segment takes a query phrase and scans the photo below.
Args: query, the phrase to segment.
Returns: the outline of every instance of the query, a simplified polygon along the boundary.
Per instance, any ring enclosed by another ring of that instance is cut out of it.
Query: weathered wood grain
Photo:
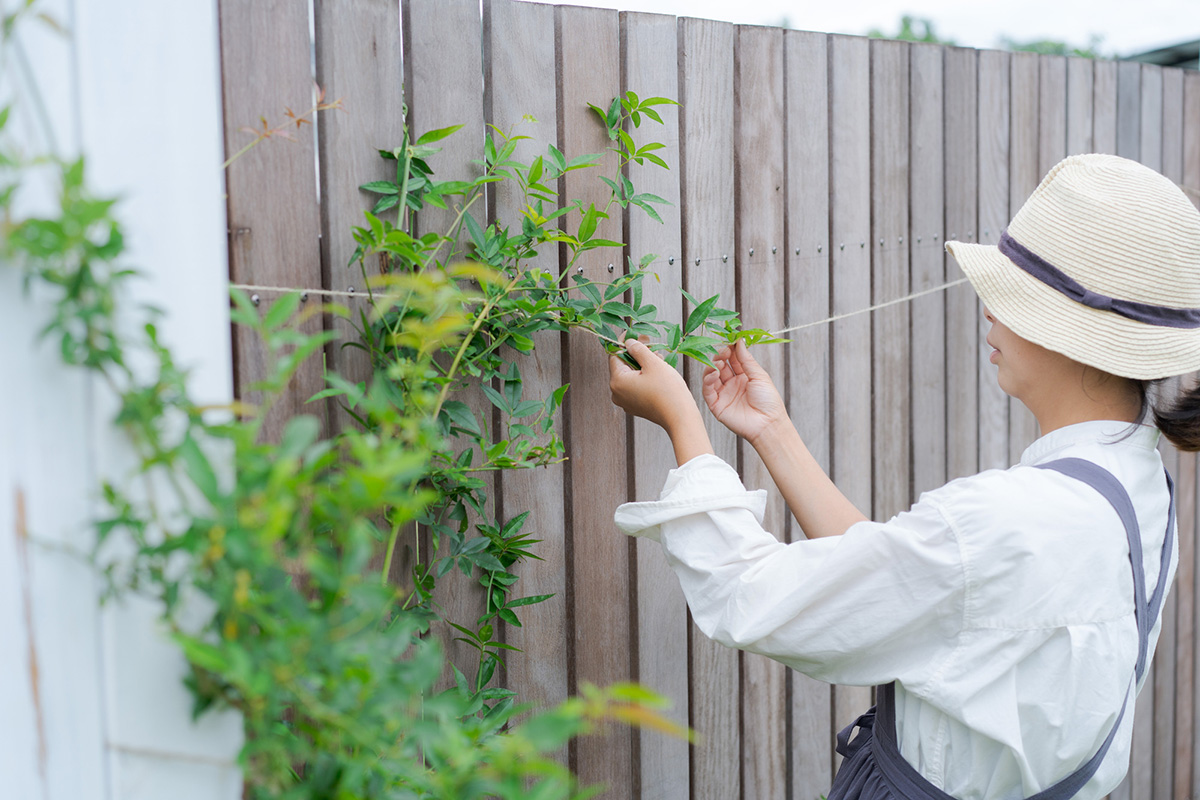
[[[296,131],[295,141],[265,140],[234,161],[226,171],[230,249],[230,276],[233,283],[310,288],[321,287],[320,222],[311,127]],[[315,104],[309,57],[308,8],[297,3],[226,0],[219,5],[221,38],[225,148],[231,157],[256,136],[242,128],[259,128],[264,116],[272,127],[286,121],[283,113],[287,107],[299,114]],[[287,421],[298,414],[314,414],[326,425],[324,405],[304,406],[306,400],[323,388],[321,363],[311,358],[298,369],[284,393],[267,414],[262,437],[277,441]],[[235,327],[233,333],[235,392],[240,400],[253,404],[261,401],[259,393],[247,391],[249,386],[266,378],[270,369],[267,349],[255,334]],[[260,291],[260,313],[265,313],[277,296]],[[301,329],[311,334],[321,330],[320,319],[312,318]]]
[[[573,687],[585,681],[603,685],[631,678],[631,663],[630,574],[631,542],[616,532],[611,521],[614,508],[626,499],[626,416],[609,398],[607,356],[594,338],[578,330],[568,337],[568,368],[573,389],[567,399],[568,448],[576,456],[568,464],[571,568],[568,585],[574,606]],[[559,47],[560,137],[568,159],[586,153],[604,153],[598,173],[614,176],[616,161],[603,126],[587,104],[606,107],[620,90],[620,31],[617,11],[561,6],[556,9]],[[613,728],[604,736],[587,737],[573,742],[573,763],[583,783],[606,783],[609,797],[628,797],[632,791],[631,733],[628,729]],[[625,271],[621,252],[600,249],[587,252],[575,263],[584,279],[602,284]],[[610,193],[591,170],[568,173],[564,180],[566,197],[604,208]],[[623,220],[618,212],[600,224],[595,235],[615,241],[623,240]],[[580,218],[572,213],[567,224],[573,230]]]
[[[519,565],[518,596],[554,594],[550,600],[521,609],[522,627],[505,629],[505,641],[524,652],[507,654],[506,681],[522,701],[546,708],[568,697],[568,613],[565,499],[564,491],[565,465],[557,464],[542,469],[509,471],[500,478],[505,520],[527,510],[531,512],[524,529],[542,541],[534,548],[541,560],[532,560]],[[547,153],[548,145],[557,143],[557,100],[554,10],[552,6],[504,0],[488,0],[484,6],[484,43],[487,80],[485,98],[486,120],[508,134],[531,137],[518,143],[514,156],[525,163]],[[543,399],[566,382],[562,361],[562,334],[546,331],[534,334],[535,348],[527,356],[511,355],[519,360],[525,398]],[[501,183],[490,198],[488,217],[514,229],[520,226],[523,197],[512,183]],[[559,247],[546,245],[528,266],[559,273]]]
[[[658,106],[665,127],[643,119],[641,128],[630,131],[638,142],[657,141],[667,145],[657,153],[672,167],[668,171],[654,165],[629,164],[628,175],[638,192],[651,192],[671,202],[658,208],[663,223],[656,222],[639,209],[631,208],[627,216],[627,242],[634,263],[649,253],[658,255],[652,266],[659,280],[649,277],[643,283],[643,300],[659,308],[659,319],[675,323],[682,322],[682,266],[680,261],[679,114],[676,106]],[[659,543],[637,539],[636,582],[637,680],[673,701],[667,715],[681,725],[688,724],[688,616],[682,591]],[[624,89],[644,98],[653,96],[679,98],[678,75],[677,19],[673,16],[622,13]],[[687,741],[649,731],[635,732],[638,790],[645,799],[687,800],[690,791]],[[634,495],[637,500],[656,500],[666,475],[675,464],[669,440],[658,426],[639,418],[633,422]]]
[[[1142,66],[1139,62],[1117,62],[1116,145],[1116,154],[1128,158],[1139,160],[1141,152],[1140,140],[1142,125],[1141,80]]]
[[[1095,152],[1094,143],[1095,122],[1093,109],[1095,96],[1094,79],[1094,61],[1088,58],[1072,57],[1067,59],[1067,110],[1066,151],[1068,155],[1091,153]]]
[[[1094,152],[1116,154],[1117,74],[1117,63],[1113,61],[1098,60],[1093,63],[1094,72],[1093,95],[1093,144]]]
[[[321,252],[323,288],[344,291],[353,289],[365,293],[364,274],[372,277],[380,274],[379,263],[349,264],[356,247],[352,227],[367,225],[363,212],[370,209],[378,197],[357,188],[368,181],[395,180],[395,162],[382,159],[376,151],[399,146],[403,135],[401,38],[398,4],[384,0],[351,3],[344,0],[319,0],[314,5],[316,76],[328,100],[341,100],[346,112],[325,113],[320,120],[318,146],[321,181]],[[326,348],[327,368],[352,382],[369,381],[372,369],[368,353],[342,344],[358,341],[363,314],[370,314],[366,300],[341,298],[351,313],[350,321],[334,316],[329,323],[340,337]],[[332,400],[328,413],[334,429],[353,423]],[[389,221],[396,222],[396,210],[384,214]]]
[[[994,51],[981,51],[979,57],[979,129],[978,242],[995,246],[1009,219],[1009,182],[1011,75],[1010,54]],[[1011,464],[1009,456],[1009,398],[998,385],[996,368],[990,362],[991,347],[985,340],[991,328],[980,301],[978,307],[979,440],[979,469],[1006,468]]]
[[[871,201],[872,305],[888,302],[908,295],[910,283],[908,249],[904,240],[909,227],[909,45],[897,41],[877,40],[871,42]],[[876,310],[872,324],[872,410],[874,463],[872,505],[876,519],[888,519],[910,506],[910,459],[911,395],[910,306],[902,303]]]
[[[459,124],[464,127],[440,143],[441,151],[429,160],[438,180],[470,180],[479,176],[481,167],[471,162],[482,159],[484,148],[480,5],[472,0],[403,0],[402,30],[406,64],[410,131],[418,137],[426,131]],[[474,629],[486,606],[484,591],[475,577],[452,571],[438,581],[434,598],[443,620]],[[458,198],[447,210],[428,206],[417,214],[413,227],[421,234],[435,232],[455,238],[439,250],[438,260],[448,264],[465,255],[466,232],[451,230],[463,201]],[[432,630],[442,639],[448,662],[456,665],[472,680],[478,659],[475,649],[457,640],[448,625],[437,624]],[[481,389],[471,386],[452,393],[451,398],[464,402],[494,436],[496,412]],[[484,473],[487,513],[490,518],[499,507],[494,472]],[[447,543],[442,542],[437,550],[422,541],[420,556],[428,566],[446,554]],[[478,222],[485,223],[484,203],[477,202],[469,211]],[[468,520],[467,538],[478,535],[473,527],[480,521],[472,514]],[[487,459],[477,450],[474,463],[481,464]],[[448,670],[443,679],[452,683],[453,677]]]
[[[945,203],[945,240],[975,241],[978,209],[978,52],[967,48],[946,48],[945,53]],[[946,290],[946,352],[948,479],[974,474],[979,468],[978,428],[979,424],[978,357],[978,300],[971,285],[962,285]],[[946,253],[946,281],[958,280],[964,276],[956,261]]]
[[[1033,54],[1013,53],[1011,77],[1009,183],[1009,220],[1015,215],[1038,184],[1042,175],[1039,169],[1039,57]],[[1024,450],[1038,435],[1037,421],[1025,405],[1014,398],[1009,399],[1009,463],[1016,463]]]
[[[785,78],[787,193],[786,216],[787,248],[787,326],[816,322],[829,316],[829,175],[828,58],[827,36],[817,33],[790,31],[785,33]],[[831,411],[829,326],[818,325],[790,334],[785,398],[792,419],[810,452],[826,470],[829,465]],[[831,693],[830,685],[790,671],[791,717],[791,797],[815,798],[827,791],[831,781],[832,750]],[[789,537],[793,542],[805,537],[793,518]]]
[[[730,154],[734,147],[734,25],[701,19],[679,19],[680,142],[683,278],[685,288],[698,299],[719,293],[723,307],[736,307],[734,267],[719,256],[734,253],[734,168]],[[741,736],[739,724],[739,653],[712,642],[695,628],[690,626],[691,680],[690,709],[692,725],[703,741],[692,748],[691,779],[694,800],[718,800],[741,796]],[[707,413],[706,426],[716,454],[730,464],[737,464],[737,438]],[[703,403],[700,393],[702,369],[688,362],[684,372],[698,402]]]
[[[870,230],[870,53],[867,39],[831,35],[830,40],[830,188],[832,313],[839,314],[866,309],[870,304],[870,252],[867,247]],[[865,313],[831,323],[832,359],[831,371],[833,407],[831,465],[832,479],[855,506],[870,518],[873,513],[871,491],[873,482],[871,406],[870,392],[865,389],[871,382],[871,318]],[[871,704],[869,687],[834,687],[833,720],[835,730],[849,724]]]
[[[914,44],[910,56],[910,228],[907,238],[910,250],[911,289],[918,292],[941,286],[945,281],[944,236],[944,101],[943,50],[939,45]],[[946,483],[946,401],[945,344],[946,296],[940,292],[913,299],[911,312],[912,392],[912,491],[914,497]]]
[[[784,186],[784,70],[782,30],[772,27],[739,26],[735,42],[735,170],[736,204],[735,249],[730,261],[736,264],[737,293],[743,325],[773,330],[785,326]],[[787,794],[787,711],[784,666],[757,654],[742,654],[743,779],[745,796],[783,799]],[[787,525],[784,502],[773,485],[769,471],[749,443],[740,442],[743,477],[748,488],[766,488],[771,492],[762,524],[782,539]],[[780,386],[786,377],[783,346],[766,345],[755,348],[753,355]]]

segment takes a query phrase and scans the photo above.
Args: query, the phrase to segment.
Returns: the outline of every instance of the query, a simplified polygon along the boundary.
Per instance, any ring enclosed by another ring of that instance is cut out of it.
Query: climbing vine
[[[515,693],[494,683],[508,646],[496,637],[497,624],[520,625],[520,608],[552,598],[517,595],[521,561],[537,556],[528,511],[496,518],[480,473],[547,465],[567,457],[555,420],[569,387],[535,398],[526,396],[519,366],[538,331],[582,329],[614,352],[625,335],[649,335],[669,360],[684,354],[708,362],[722,341],[771,341],[766,331],[739,329],[736,313],[717,307],[717,297],[695,302],[683,325],[664,324],[640,294],[654,261],[648,256],[609,285],[586,280],[572,270],[582,253],[621,245],[595,235],[600,222],[616,209],[637,208],[654,218],[662,199],[635,190],[624,169],[631,162],[666,167],[655,143],[636,144],[633,135],[667,100],[628,93],[596,111],[618,155],[618,172],[600,177],[611,193],[603,208],[563,199],[553,187],[567,172],[597,168],[598,155],[568,157],[553,147],[527,164],[514,158],[518,134],[491,129],[478,179],[439,182],[432,167],[437,142],[454,129],[427,132],[381,154],[396,164],[396,180],[363,185],[379,199],[355,235],[358,246],[351,266],[385,265],[370,281],[370,310],[360,314],[358,342],[370,354],[374,379],[355,384],[333,373],[316,399],[335,398],[353,422],[324,438],[311,415],[291,419],[276,442],[264,437],[263,420],[303,361],[320,353],[333,334],[300,332],[300,295],[284,295],[265,312],[234,290],[232,320],[260,337],[268,365],[258,406],[201,407],[192,399],[187,375],[158,334],[159,311],[127,300],[137,273],[123,265],[124,239],[113,199],[95,197],[87,188],[85,162],[22,156],[7,133],[8,108],[0,111],[0,168],[4,263],[52,298],[42,337],[55,341],[64,363],[90,371],[118,401],[114,420],[138,457],[132,470],[99,487],[106,510],[95,523],[91,556],[112,594],[137,591],[161,602],[163,621],[188,661],[196,714],[221,706],[240,711],[247,735],[241,758],[249,798],[556,798],[588,795],[553,755],[571,738],[610,722],[641,724],[681,734],[655,712],[660,700],[637,686],[580,687],[581,696],[518,721]],[[474,663],[448,665],[455,682],[443,689],[446,663],[429,625],[443,613],[436,600],[435,583],[455,568],[484,587],[484,614],[472,620],[445,619],[478,654]],[[34,164],[56,168],[62,185],[54,213],[21,216],[20,191]],[[524,200],[519,231],[475,216],[486,187],[500,180],[515,184]],[[414,564],[411,584],[402,590],[387,581],[402,533],[415,525],[428,532],[433,546]],[[451,211],[455,221],[447,231],[416,234],[413,216],[429,206]],[[559,273],[530,266],[539,248],[564,246],[569,257]],[[470,386],[483,393],[503,422],[495,429],[462,398]]]

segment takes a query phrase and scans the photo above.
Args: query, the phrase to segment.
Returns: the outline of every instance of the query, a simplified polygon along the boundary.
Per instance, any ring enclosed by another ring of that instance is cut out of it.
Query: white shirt
[[[903,757],[934,785],[961,800],[1006,800],[1031,796],[1071,773],[1097,751],[1116,720],[1132,676],[1138,650],[1127,533],[1110,503],[1083,481],[1031,466],[1066,457],[1085,458],[1111,471],[1129,492],[1141,530],[1148,595],[1157,581],[1168,518],[1168,497],[1155,429],[1140,425],[1130,436],[1127,422],[1086,422],[1058,429],[1034,442],[1012,469],[986,471],[923,494],[911,509],[886,522],[859,522],[842,535],[783,544],[761,527],[767,492],[746,492],[733,468],[713,455],[703,455],[670,472],[659,501],[621,505],[615,516],[622,532],[660,541],[680,581],[697,627],[720,643],[769,656],[814,678],[840,684],[873,685],[896,681],[897,740]],[[1134,707],[1132,696],[1120,729],[1101,767],[1077,798],[1101,798],[1120,782],[1128,766]],[[1150,638],[1151,653],[1158,639],[1160,624],[1156,619]]]

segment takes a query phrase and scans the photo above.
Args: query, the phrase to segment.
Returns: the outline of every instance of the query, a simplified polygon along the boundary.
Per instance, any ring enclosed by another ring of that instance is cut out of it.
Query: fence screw
[[[771,251],[773,255],[777,253],[777,247],[775,246],[773,246]]]
[[[751,257],[754,255],[754,251],[755,252],[753,247],[752,246],[749,250],[749,254]]]
[[[609,273],[613,273],[615,268],[613,263],[609,263],[607,268]]]
[[[953,240],[957,239],[957,235],[956,233],[952,233],[947,237],[952,240]]]
[[[884,239],[880,237],[879,242],[880,247],[883,247],[884,245]]]
[[[701,260],[700,258],[696,258],[694,264],[695,262],[695,266],[699,266],[701,262]]]
[[[355,287],[353,286],[349,286],[348,289],[348,293],[352,294],[355,293]]]
[[[824,250],[822,245],[818,245],[817,248],[817,252],[820,253]],[[797,250],[797,254],[799,254],[799,250]]]
[[[577,268],[577,274],[583,275],[584,269],[582,265]]]
[[[860,248],[864,248],[865,246],[865,241],[860,241]]]
[[[728,255],[723,253],[722,257],[722,261],[723,263],[727,263],[728,259]]]
[[[302,303],[308,302],[309,296],[308,292],[303,292],[301,295],[300,299]]]
[[[937,241],[939,237],[939,235],[938,234],[934,234],[933,239],[935,241]]]
[[[842,243],[840,245],[840,250],[844,250],[845,249],[845,245],[846,244]]]
[[[919,236],[917,238],[917,242],[919,245],[922,241],[922,238],[923,237]]]
[[[903,236],[900,236],[898,240],[900,245],[902,245],[904,240]]]
[[[990,229],[985,229],[984,231],[984,235],[990,237]]]
[[[260,298],[258,294],[253,294],[251,297],[251,302],[257,307],[260,303]]]
[[[675,261],[675,258],[676,257],[672,256],[668,258],[668,263],[669,265],[673,265]]]
[[[968,231],[967,237],[969,241],[971,239],[975,236],[974,235],[973,231]]]

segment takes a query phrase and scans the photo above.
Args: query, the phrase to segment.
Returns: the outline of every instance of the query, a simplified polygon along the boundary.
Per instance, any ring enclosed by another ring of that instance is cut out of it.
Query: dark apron
[[[1068,458],[1042,464],[1038,468],[1054,470],[1087,483],[1103,495],[1116,510],[1125,528],[1129,544],[1135,596],[1135,614],[1139,637],[1138,655],[1134,675],[1116,722],[1098,751],[1085,763],[1064,779],[1027,800],[1069,800],[1090,780],[1100,766],[1120,726],[1129,701],[1146,668],[1149,634],[1158,615],[1165,594],[1172,548],[1175,511],[1172,479],[1166,476],[1170,497],[1169,516],[1157,584],[1151,597],[1147,597],[1140,532],[1131,500],[1121,483],[1104,468],[1083,459]],[[901,756],[895,737],[894,682],[877,688],[877,705],[838,734],[836,750],[845,758],[836,776],[827,800],[955,800],[952,796],[935,787]]]

